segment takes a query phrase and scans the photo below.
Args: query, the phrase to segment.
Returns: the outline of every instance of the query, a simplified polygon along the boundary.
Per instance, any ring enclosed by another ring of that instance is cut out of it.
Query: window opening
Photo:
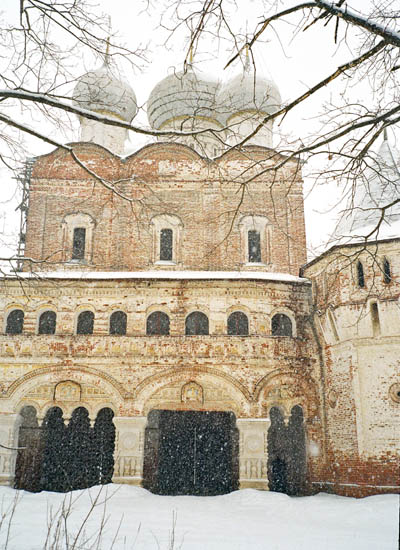
[[[86,335],[93,334],[94,320],[94,316],[93,312],[89,311],[84,311],[79,314],[77,322],[77,334]]]
[[[193,312],[186,317],[185,324],[185,335],[209,335],[209,322],[208,318],[204,313],[200,312]]]
[[[279,313],[274,315],[271,321],[271,331],[273,336],[292,336],[292,321],[288,316],[284,314]]]
[[[381,333],[378,305],[376,302],[372,302],[370,305],[371,316],[373,332],[373,336],[379,336]]]
[[[21,309],[17,309],[10,312],[7,318],[6,330],[6,334],[21,334],[23,329],[24,313]]]
[[[126,335],[127,325],[127,316],[125,312],[121,311],[116,311],[111,314],[110,319],[110,335]]]
[[[231,314],[228,318],[228,335],[248,335],[249,331],[248,318],[243,312],[237,311]]]
[[[72,259],[84,259],[85,249],[86,229],[79,227],[74,229],[73,236],[73,242]]]
[[[364,269],[362,264],[359,260],[357,263],[357,279],[358,285],[360,288],[364,288],[365,286],[365,284]]]
[[[383,266],[384,282],[385,284],[389,284],[390,283],[392,279],[390,263],[388,259],[385,257],[383,261]]]
[[[56,326],[56,313],[53,311],[45,311],[40,315],[39,320],[38,334],[46,334],[50,335],[55,334]]]
[[[172,261],[173,257],[173,230],[171,229],[165,228],[160,230],[160,261]]]
[[[248,261],[252,263],[261,263],[261,250],[260,233],[255,230],[248,230]]]
[[[146,335],[169,335],[170,331],[170,321],[169,317],[165,312],[157,311],[150,314],[147,319],[146,326]]]
[[[332,311],[328,311],[328,316],[330,324],[334,337],[335,341],[338,341],[339,339],[338,331],[337,330],[335,320],[331,312]]]

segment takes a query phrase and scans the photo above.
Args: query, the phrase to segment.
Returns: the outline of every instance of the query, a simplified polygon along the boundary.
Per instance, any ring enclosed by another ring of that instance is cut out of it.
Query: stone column
[[[146,417],[114,417],[113,420],[116,430],[116,436],[114,456],[114,473],[112,479],[113,483],[123,483],[141,486],[143,470],[144,446],[144,436],[147,419]]]
[[[239,430],[239,468],[240,488],[254,488],[268,490],[268,481],[267,462],[268,458],[267,441],[267,434],[270,423],[269,419],[237,419],[237,426]]]
[[[13,483],[14,479],[16,458],[17,456],[18,437],[20,421],[21,417],[16,413],[4,413],[0,415],[0,485],[8,485]]]

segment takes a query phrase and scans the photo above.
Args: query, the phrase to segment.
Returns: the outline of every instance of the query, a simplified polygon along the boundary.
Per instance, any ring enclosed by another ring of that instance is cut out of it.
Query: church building
[[[127,129],[81,117],[81,141],[36,158],[30,168],[22,271],[2,278],[0,294],[3,324],[0,340],[0,483],[32,491],[64,491],[109,482],[140,485],[158,494],[216,495],[247,487],[302,495],[323,491],[355,496],[400,491],[400,239],[395,235],[368,242],[357,239],[336,245],[307,264],[301,163],[273,150],[274,125],[262,121],[281,107],[281,97],[275,82],[254,73],[248,65],[223,84],[204,75],[193,66],[165,77],[155,86],[147,102],[148,121],[156,135],[154,142],[126,156]],[[137,112],[136,95],[130,86],[116,77],[110,63],[79,78],[73,94],[73,105],[130,124]],[[367,219],[364,196],[346,223],[358,232],[375,220]],[[392,180],[400,181],[397,162],[385,140],[379,152]],[[371,176],[370,187],[380,201],[382,180]]]

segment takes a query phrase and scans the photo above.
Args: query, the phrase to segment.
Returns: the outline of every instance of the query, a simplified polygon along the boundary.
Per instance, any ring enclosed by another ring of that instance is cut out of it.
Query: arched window
[[[17,309],[10,312],[7,318],[6,329],[6,334],[21,334],[23,329],[24,313],[21,309]]]
[[[249,215],[244,215],[239,222],[240,238],[241,256],[241,260],[244,264],[261,263],[267,263],[271,262],[271,252],[270,248],[271,234],[271,225],[266,217],[253,214]]]
[[[173,257],[173,230],[169,228],[163,228],[160,232],[160,258],[159,256],[160,261],[172,261]]]
[[[389,284],[392,281],[391,268],[389,260],[385,257],[383,261],[383,268],[384,282],[385,284]]]
[[[38,334],[49,334],[47,335],[55,334],[56,324],[56,313],[53,311],[45,311],[40,315],[39,319]]]
[[[249,329],[248,318],[244,313],[240,311],[236,311],[231,314],[228,318],[228,335],[249,335]]]
[[[111,335],[126,335],[127,325],[127,316],[125,312],[121,311],[116,311],[111,314],[110,319],[110,327],[109,331]]]
[[[379,311],[377,302],[371,302],[370,305],[371,318],[372,322],[373,334],[375,338],[381,334],[381,328],[380,324]]]
[[[248,230],[248,262],[255,263],[261,263],[261,245],[260,232],[255,230]]]
[[[359,260],[357,263],[357,281],[358,285],[360,288],[364,288],[365,286],[365,284],[364,269],[362,264]]]
[[[85,257],[85,252],[86,232],[86,228],[82,227],[76,227],[73,231],[72,259],[83,260]]]
[[[197,311],[190,314],[186,317],[185,324],[185,335],[205,335],[209,334],[209,324],[208,317],[202,312]]]
[[[157,311],[150,314],[147,319],[146,328],[146,335],[169,335],[170,331],[170,321],[169,317],[165,312]]]
[[[75,212],[66,215],[62,222],[62,234],[63,250],[62,255],[63,261],[72,261],[75,263],[89,263],[92,261],[93,245],[93,240],[94,230],[96,223],[92,216],[83,212]]]
[[[82,335],[88,335],[93,333],[94,321],[94,316],[93,312],[89,311],[84,311],[79,314],[77,322],[77,328],[76,333]]]
[[[271,332],[273,336],[292,336],[292,321],[288,316],[284,314],[278,313],[273,316],[271,322]]]
[[[151,221],[153,237],[153,262],[156,264],[166,262],[178,263],[180,260],[180,251],[182,242],[182,232],[183,226],[181,221],[177,216],[164,213],[156,215]]]

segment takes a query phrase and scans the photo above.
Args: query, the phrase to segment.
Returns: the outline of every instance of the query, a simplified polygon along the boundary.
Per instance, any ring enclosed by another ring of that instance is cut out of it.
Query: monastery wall
[[[303,274],[311,278],[316,302],[314,320],[324,356],[326,413],[331,469],[325,474],[330,483],[337,484],[335,491],[356,495],[374,493],[378,490],[389,492],[399,491],[400,392],[399,363],[400,341],[399,321],[400,317],[399,301],[400,295],[399,277],[400,271],[400,259],[397,253],[398,240],[392,240],[375,245],[335,247],[303,270]],[[359,262],[362,266],[363,281],[360,272]],[[384,262],[385,258],[387,262],[385,275]]]

